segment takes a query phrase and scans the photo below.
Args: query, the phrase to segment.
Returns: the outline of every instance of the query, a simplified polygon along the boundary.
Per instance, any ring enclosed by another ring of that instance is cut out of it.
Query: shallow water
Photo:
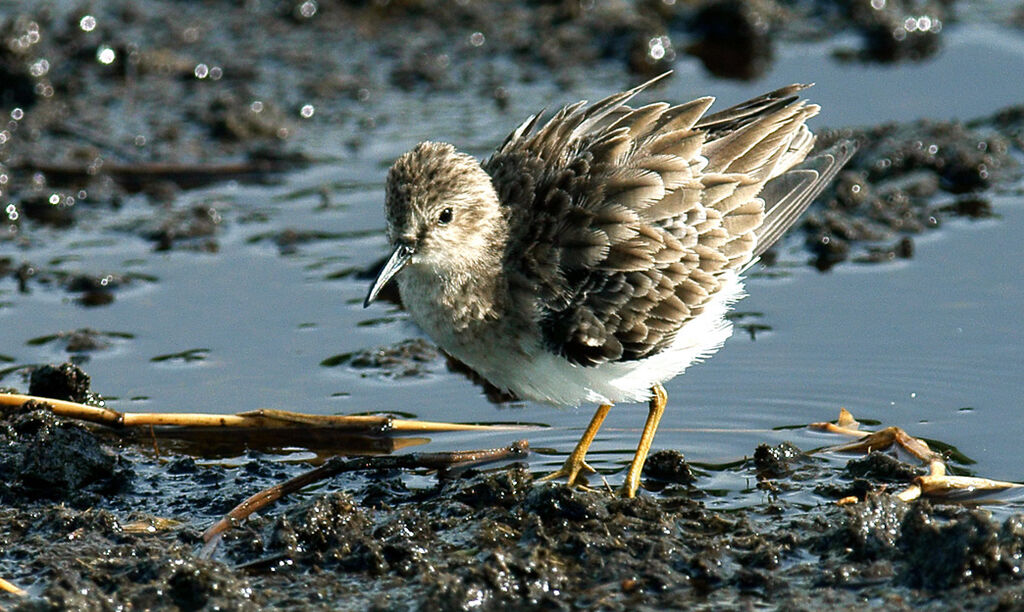
[[[122,229],[150,216],[150,205],[141,197],[129,199],[120,210],[86,210],[73,230],[33,229],[26,248],[0,242],[0,254],[70,271],[125,271],[155,278],[118,292],[112,305],[85,309],[60,289],[37,289],[21,295],[10,278],[0,282],[1,351],[11,366],[66,360],[68,354],[58,344],[31,342],[60,330],[87,328],[133,335],[91,355],[85,366],[97,391],[117,410],[233,412],[267,407],[325,414],[396,411],[431,420],[538,423],[547,426],[522,433],[444,434],[422,448],[437,450],[498,446],[525,436],[536,451],[530,465],[539,472],[553,469],[574,445],[593,408],[561,410],[527,402],[492,406],[476,386],[435,359],[420,378],[390,379],[374,371],[319,365],[332,356],[392,344],[418,334],[402,313],[385,303],[362,309],[367,282],[354,276],[384,255],[382,191],[385,170],[392,159],[421,139],[449,140],[474,153],[486,154],[517,122],[534,111],[585,97],[593,100],[622,87],[616,67],[567,91],[545,82],[512,85],[506,113],[471,96],[387,93],[391,122],[377,126],[355,151],[344,144],[352,136],[349,122],[333,123],[327,111],[300,127],[292,140],[323,163],[287,175],[276,185],[225,184],[181,193],[174,206],[209,205],[219,210],[224,220],[217,254],[186,251],[154,252],[151,244]],[[986,477],[1023,481],[1017,428],[1024,335],[1018,320],[1024,309],[1024,268],[1015,260],[1024,226],[1024,200],[1012,193],[993,200],[997,218],[979,221],[956,220],[918,240],[914,259],[883,265],[844,264],[823,275],[805,264],[798,237],[783,243],[781,265],[747,283],[750,296],[736,307],[772,329],[751,338],[740,329],[717,356],[666,385],[671,401],[654,446],[682,450],[690,460],[708,467],[702,489],[721,491],[725,502],[749,486],[709,467],[739,460],[759,443],[789,440],[806,450],[838,441],[803,429],[778,429],[834,418],[842,405],[859,417],[907,428],[912,434],[950,443],[978,463],[971,468]],[[884,66],[842,63],[830,57],[835,43],[780,47],[771,72],[753,83],[712,80],[695,62],[680,61],[674,78],[653,96],[675,101],[715,92],[724,106],[792,81],[816,81],[807,96],[824,108],[814,127],[837,127],[926,118],[974,118],[1023,100],[1019,85],[1005,67],[1024,65],[1024,36],[994,26],[950,26],[944,51],[927,62]],[[628,464],[646,412],[641,405],[614,408],[592,449],[590,463],[609,471]],[[297,244],[293,252],[283,252],[269,237],[287,228],[324,232],[330,237]],[[20,383],[10,374],[0,384]]]

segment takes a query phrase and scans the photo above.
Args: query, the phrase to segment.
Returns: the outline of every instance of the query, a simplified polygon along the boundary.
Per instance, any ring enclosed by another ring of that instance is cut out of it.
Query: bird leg
[[[580,440],[561,468],[550,474],[539,479],[541,481],[550,480],[567,476],[569,486],[574,486],[578,484],[577,480],[581,471],[587,473],[595,473],[594,469],[585,462],[585,457],[588,450],[602,424],[611,408],[611,403],[599,406]]]
[[[639,485],[641,473],[651,447],[656,430],[664,412],[667,401],[667,393],[662,385],[658,383],[652,389],[652,396],[649,403],[649,414],[645,424],[637,450],[631,463],[625,480],[620,490],[620,494],[628,498],[634,498]]]

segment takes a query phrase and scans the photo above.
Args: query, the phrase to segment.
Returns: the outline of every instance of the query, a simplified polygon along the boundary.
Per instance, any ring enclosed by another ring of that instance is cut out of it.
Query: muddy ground
[[[763,503],[741,511],[711,511],[702,503],[701,480],[677,451],[655,452],[645,470],[646,493],[633,500],[619,499],[606,490],[573,490],[559,484],[537,483],[525,464],[516,463],[451,473],[372,471],[340,476],[253,516],[226,534],[210,560],[203,556],[202,531],[240,501],[239,492],[253,493],[305,469],[253,451],[228,464],[200,462],[178,453],[155,453],[160,443],[125,442],[107,430],[96,430],[56,417],[45,405],[31,403],[4,411],[0,426],[0,569],[29,596],[0,595],[3,607],[14,610],[183,608],[188,609],[260,609],[272,606],[335,609],[624,609],[785,607],[792,609],[853,609],[868,605],[897,609],[946,608],[954,602],[967,608],[1018,609],[1024,604],[1024,514],[997,520],[984,508],[900,501],[892,494],[923,471],[881,451],[840,464],[807,455],[789,444],[752,449],[750,458],[730,468],[763,492]],[[88,376],[72,365],[37,369],[29,392],[87,400]],[[798,489],[817,500],[809,504],[792,501]],[[833,502],[850,494],[862,500],[842,507]]]
[[[448,474],[389,471],[348,474],[283,501],[231,530],[210,560],[200,558],[202,531],[246,496],[306,469],[252,449],[227,461],[206,461],[169,442],[130,438],[60,419],[38,404],[5,411],[0,422],[0,576],[28,591],[24,597],[0,593],[0,608],[11,610],[162,608],[258,609],[270,606],[335,609],[792,608],[1024,608],[1024,516],[963,505],[898,501],[889,494],[923,471],[884,454],[838,461],[809,456],[790,446],[750,448],[749,459],[730,467],[763,493],[763,503],[742,510],[712,511],[702,503],[701,478],[674,450],[653,455],[644,479],[648,491],[634,501],[535,481],[526,464],[513,463]],[[868,3],[577,3],[295,2],[259,3],[106,3],[74,10],[28,7],[0,16],[0,111],[0,190],[6,218],[5,245],[38,239],[22,230],[29,221],[59,230],[74,226],[82,206],[115,208],[128,193],[144,192],[154,204],[150,219],[120,230],[152,243],[154,250],[195,249],[216,253],[221,220],[213,209],[170,207],[179,192],[214,180],[262,180],[312,162],[292,136],[310,97],[331,97],[333,106],[317,108],[352,127],[348,147],[362,147],[389,110],[379,105],[389,90],[458,91],[499,107],[507,101],[506,79],[575,80],[596,62],[613,63],[639,79],[667,69],[683,53],[700,57],[709,71],[727,78],[750,78],[763,72],[779,42],[856,32],[860,46],[842,51],[848,62],[913,62],[942,48],[941,30],[904,27],[912,3],[892,2],[876,11]],[[914,256],[914,238],[951,216],[985,217],[994,213],[986,195],[1014,183],[1024,139],[1024,106],[966,123],[917,122],[825,133],[821,141],[854,137],[862,148],[803,225],[809,262],[822,270],[849,261],[871,262]],[[0,256],[0,274],[24,289],[58,286],[88,307],[108,304],[122,290],[151,280],[125,272],[67,275],[53,265]],[[94,402],[85,373],[68,366],[20,370],[24,392]],[[85,330],[58,339],[88,353],[118,340]],[[914,2],[912,15],[951,22],[953,2]],[[274,99],[253,107],[248,83],[280,82]],[[283,233],[273,238],[280,248],[323,237]],[[864,501],[840,507],[832,502],[850,494]],[[233,58],[222,66],[203,62],[209,56]]]

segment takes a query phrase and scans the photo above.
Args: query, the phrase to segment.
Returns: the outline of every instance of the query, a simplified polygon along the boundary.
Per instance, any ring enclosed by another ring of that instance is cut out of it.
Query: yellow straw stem
[[[31,400],[51,405],[54,413],[62,416],[110,426],[137,427],[235,428],[279,429],[284,428],[313,428],[336,429],[384,434],[395,432],[497,431],[524,430],[530,427],[518,425],[481,425],[399,419],[384,415],[378,416],[365,416],[314,415],[278,410],[260,410],[228,415],[201,413],[121,413],[108,408],[100,408],[68,401],[18,394],[0,394],[0,405],[19,406]]]

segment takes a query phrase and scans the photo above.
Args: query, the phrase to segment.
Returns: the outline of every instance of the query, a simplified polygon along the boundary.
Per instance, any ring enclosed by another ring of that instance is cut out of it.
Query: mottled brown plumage
[[[805,85],[791,85],[715,114],[705,115],[713,100],[707,97],[674,107],[661,102],[631,109],[626,102],[658,79],[588,106],[583,101],[564,107],[542,126],[538,115],[526,120],[483,164],[445,144],[422,143],[396,161],[387,179],[388,234],[395,251],[366,298],[369,305],[382,285],[396,275],[403,301],[413,318],[439,345],[496,385],[524,397],[563,405],[595,400],[604,404],[660,397],[660,384],[718,348],[732,330],[724,316],[730,303],[742,296],[740,273],[785,232],[852,154],[853,145],[844,142],[799,168],[815,142],[804,122],[820,110],[795,96]],[[584,463],[578,446],[568,473],[571,481]],[[644,430],[648,444],[657,421]]]
[[[741,269],[782,234],[765,225],[765,205],[756,197],[766,183],[802,160],[814,143],[803,122],[819,109],[797,101],[793,94],[804,87],[795,84],[726,111],[700,119],[713,100],[706,97],[674,108],[661,102],[633,110],[622,103],[638,90],[613,96],[588,108],[581,103],[566,107],[534,135],[534,119],[510,137],[482,167],[491,176],[500,201],[508,207],[510,233],[504,266],[516,288],[540,296],[540,325],[547,347],[581,366],[643,358],[662,350],[722,287],[722,275]],[[833,174],[829,171],[817,173],[817,182],[800,189],[799,210],[777,205],[776,216],[789,216],[789,225]]]

